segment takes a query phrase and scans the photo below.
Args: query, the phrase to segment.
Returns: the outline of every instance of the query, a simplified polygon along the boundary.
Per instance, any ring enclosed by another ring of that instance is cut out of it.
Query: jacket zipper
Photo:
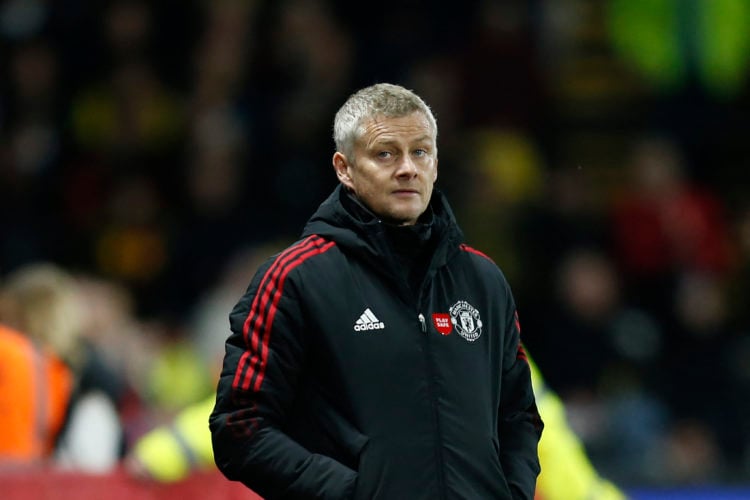
[[[423,337],[425,361],[427,369],[427,380],[429,393],[430,403],[432,407],[433,426],[436,434],[435,439],[435,457],[437,468],[438,492],[438,498],[445,499],[446,493],[444,471],[444,460],[442,450],[442,435],[438,405],[437,400],[437,393],[434,382],[435,371],[432,359],[429,351],[430,345],[425,316],[420,312],[418,318]],[[419,302],[421,308],[421,292]]]

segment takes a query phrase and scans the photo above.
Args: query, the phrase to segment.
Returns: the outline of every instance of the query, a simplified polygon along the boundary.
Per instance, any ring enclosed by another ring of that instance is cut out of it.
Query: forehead
[[[361,129],[360,144],[367,145],[380,142],[410,142],[415,141],[430,140],[434,141],[435,137],[435,132],[433,131],[429,121],[423,113],[417,111],[408,115],[399,117],[391,117],[379,115],[362,122]]]

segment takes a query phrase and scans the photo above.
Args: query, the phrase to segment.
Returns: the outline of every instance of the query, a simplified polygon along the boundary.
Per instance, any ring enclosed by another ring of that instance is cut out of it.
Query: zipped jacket
[[[229,479],[240,481],[265,498],[322,499],[532,499],[539,468],[537,445],[543,425],[537,412],[512,293],[500,269],[487,257],[466,245],[446,200],[436,191],[431,202],[431,249],[418,290],[409,285],[387,240],[383,221],[349,211],[341,201],[347,195],[340,185],[307,223],[301,239],[260,266],[247,291],[230,314],[231,329],[210,426],[216,464]]]

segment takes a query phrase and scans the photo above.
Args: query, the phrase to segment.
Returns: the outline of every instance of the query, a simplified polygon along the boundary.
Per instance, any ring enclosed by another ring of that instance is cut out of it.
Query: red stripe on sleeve
[[[269,339],[273,321],[282,293],[284,282],[288,273],[310,257],[325,252],[336,244],[316,236],[312,236],[280,255],[266,273],[259,288],[260,292],[256,296],[243,328],[243,333],[248,349],[242,356],[233,384],[235,388],[240,387],[246,391],[251,385],[252,379],[257,378],[253,387],[255,391],[259,390],[263,379],[267,362]]]
[[[304,255],[314,249],[317,241],[310,240],[310,242],[302,247],[293,252],[289,252],[276,269],[267,285],[264,289],[259,304],[258,312],[253,323],[252,332],[252,344],[251,349],[254,354],[250,362],[247,374],[245,374],[243,379],[242,388],[246,390],[250,385],[251,380],[261,362],[262,357],[261,330],[265,320],[266,311],[270,298],[278,287],[279,279],[280,275],[286,276],[285,270],[287,266],[294,262],[300,255]]]
[[[273,282],[283,266],[291,259],[303,252],[314,246],[316,236],[313,235],[288,249],[278,256],[266,272],[258,288],[258,292],[255,296],[247,316],[243,325],[243,339],[248,349],[242,355],[239,361],[233,382],[232,387],[237,388],[249,358],[251,364],[254,363],[258,355],[258,349],[259,339],[255,337],[255,328],[253,328],[253,338],[249,337],[251,323],[255,320],[255,325],[260,320],[261,316],[258,311],[262,296],[270,294],[269,287],[272,287]]]
[[[270,336],[271,328],[277,309],[278,303],[282,294],[283,285],[286,277],[290,271],[312,256],[322,254],[335,245],[335,242],[329,242],[321,246],[302,255],[288,266],[281,275],[274,299],[268,314],[268,318],[265,322],[266,326],[263,338],[259,371],[256,380],[254,387],[254,391],[259,391],[264,378],[268,359],[268,347]]]
[[[315,249],[315,245],[320,242],[311,240],[305,247],[287,255],[273,273],[273,275],[267,286],[265,287],[260,301],[259,312],[256,316],[253,325],[252,344],[251,348],[253,355],[249,365],[248,371],[244,376],[242,388],[246,389],[249,387],[254,374],[257,373],[257,368],[261,363],[263,355],[263,347],[261,343],[261,332],[266,320],[265,317],[268,304],[271,297],[279,287],[279,277],[283,276],[285,279],[287,266],[293,264],[300,255],[305,255]]]

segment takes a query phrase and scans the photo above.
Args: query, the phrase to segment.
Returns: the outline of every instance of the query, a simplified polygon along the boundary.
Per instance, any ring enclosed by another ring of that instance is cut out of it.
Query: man
[[[536,408],[526,357],[520,343],[518,319],[510,289],[499,269],[484,255],[462,243],[462,234],[445,198],[432,188],[437,176],[437,125],[429,107],[414,93],[396,85],[377,84],[353,94],[335,116],[333,165],[340,184],[306,224],[301,240],[264,263],[230,316],[231,327],[216,402],[210,418],[215,461],[228,479],[239,480],[265,498],[448,499],[532,499],[539,468],[537,445],[543,426]]]

